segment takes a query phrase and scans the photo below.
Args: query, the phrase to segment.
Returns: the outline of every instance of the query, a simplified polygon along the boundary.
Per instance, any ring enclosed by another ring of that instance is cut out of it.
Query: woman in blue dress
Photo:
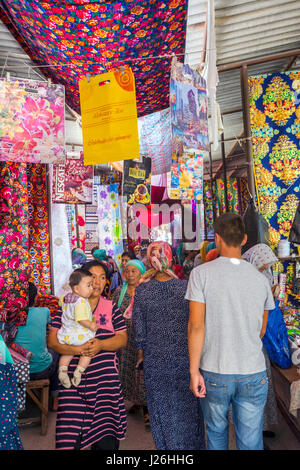
[[[151,428],[155,444],[158,450],[199,450],[205,448],[203,416],[199,399],[195,398],[190,390],[189,363],[187,334],[189,311],[189,303],[185,299],[187,281],[178,279],[170,268],[172,257],[171,247],[165,242],[154,242],[148,247],[147,256],[148,263],[153,268],[145,273],[144,278],[145,282],[136,288],[132,317],[136,346],[139,351],[139,358],[144,361],[144,377],[147,402]]]
[[[6,345],[1,335],[0,336],[0,414],[0,450],[23,450],[23,447],[19,433],[17,422],[18,406],[17,402],[18,394],[18,390],[17,381],[12,358]]]

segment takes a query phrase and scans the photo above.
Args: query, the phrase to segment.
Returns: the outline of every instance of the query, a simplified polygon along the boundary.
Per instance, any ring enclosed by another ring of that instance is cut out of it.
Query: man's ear
[[[246,233],[244,236],[243,242],[242,240],[241,246],[244,246],[247,242],[248,238]]]

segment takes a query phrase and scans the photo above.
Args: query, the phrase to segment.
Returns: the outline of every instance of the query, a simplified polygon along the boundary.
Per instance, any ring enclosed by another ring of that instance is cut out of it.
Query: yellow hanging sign
[[[82,124],[84,163],[86,165],[92,165],[123,160],[140,158],[139,149],[137,114],[135,86],[134,76],[130,68],[126,68],[122,71],[116,70],[92,77],[88,80],[79,80],[79,86]]]

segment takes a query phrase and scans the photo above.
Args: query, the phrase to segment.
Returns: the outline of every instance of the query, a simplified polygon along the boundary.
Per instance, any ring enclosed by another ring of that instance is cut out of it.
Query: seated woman
[[[95,260],[85,264],[83,268],[89,270],[93,277],[93,293],[88,299],[98,328],[95,338],[80,346],[63,345],[58,342],[57,333],[61,325],[61,316],[57,316],[53,323],[48,339],[49,346],[60,354],[70,354],[76,356],[83,354],[92,357],[91,361],[83,376],[79,386],[66,389],[61,387],[59,393],[59,403],[56,430],[56,448],[68,450],[85,449],[91,446],[92,450],[117,450],[119,446],[119,441],[125,438],[127,425],[126,420],[126,413],[118,371],[117,350],[125,346],[127,342],[126,326],[122,315],[119,309],[112,301],[105,299],[102,295],[107,279],[107,269],[105,265]],[[72,377],[79,359],[75,357],[71,362],[68,371]]]
[[[18,326],[18,332],[14,341],[33,353],[30,363],[30,380],[38,380],[50,378],[50,390],[53,401],[53,411],[57,409],[59,383],[58,378],[58,362],[59,356],[57,352],[47,347],[47,330],[51,322],[50,312],[48,308],[35,306],[38,294],[36,286],[29,281],[29,304],[27,320],[25,326]]]
[[[199,399],[195,398],[189,388],[189,361],[187,335],[189,312],[189,303],[185,299],[187,281],[178,279],[171,269],[172,251],[168,243],[164,242],[153,242],[148,248],[148,262],[152,269],[146,272],[143,277],[145,282],[137,287],[135,293],[132,318],[136,347],[143,352],[145,389],[151,428],[157,450],[199,450],[205,448],[203,417]]]

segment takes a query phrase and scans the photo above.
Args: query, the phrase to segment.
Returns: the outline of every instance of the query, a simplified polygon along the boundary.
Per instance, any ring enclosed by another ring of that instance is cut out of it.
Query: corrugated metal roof
[[[300,0],[215,0],[217,65],[222,66],[233,62],[242,61],[300,48]],[[14,76],[36,79],[40,79],[42,75],[39,70],[27,68],[23,69],[19,68],[20,64],[33,65],[28,57],[4,25],[0,21],[0,75],[3,76],[7,70]],[[207,0],[189,0],[188,11],[186,46],[186,54],[185,61],[194,67],[201,63],[205,32],[206,10]],[[219,74],[219,83],[216,96],[223,114],[233,109],[241,109],[242,105],[240,81],[240,73],[237,69],[223,72]],[[243,130],[242,112],[231,113],[223,116],[225,139],[238,137]],[[255,65],[249,67],[249,75],[253,75],[283,71],[289,62],[289,58]],[[300,68],[300,56],[292,65],[291,70],[296,70]],[[235,141],[225,142],[225,150],[228,154]],[[221,159],[221,145],[218,150],[213,153],[213,159]]]

